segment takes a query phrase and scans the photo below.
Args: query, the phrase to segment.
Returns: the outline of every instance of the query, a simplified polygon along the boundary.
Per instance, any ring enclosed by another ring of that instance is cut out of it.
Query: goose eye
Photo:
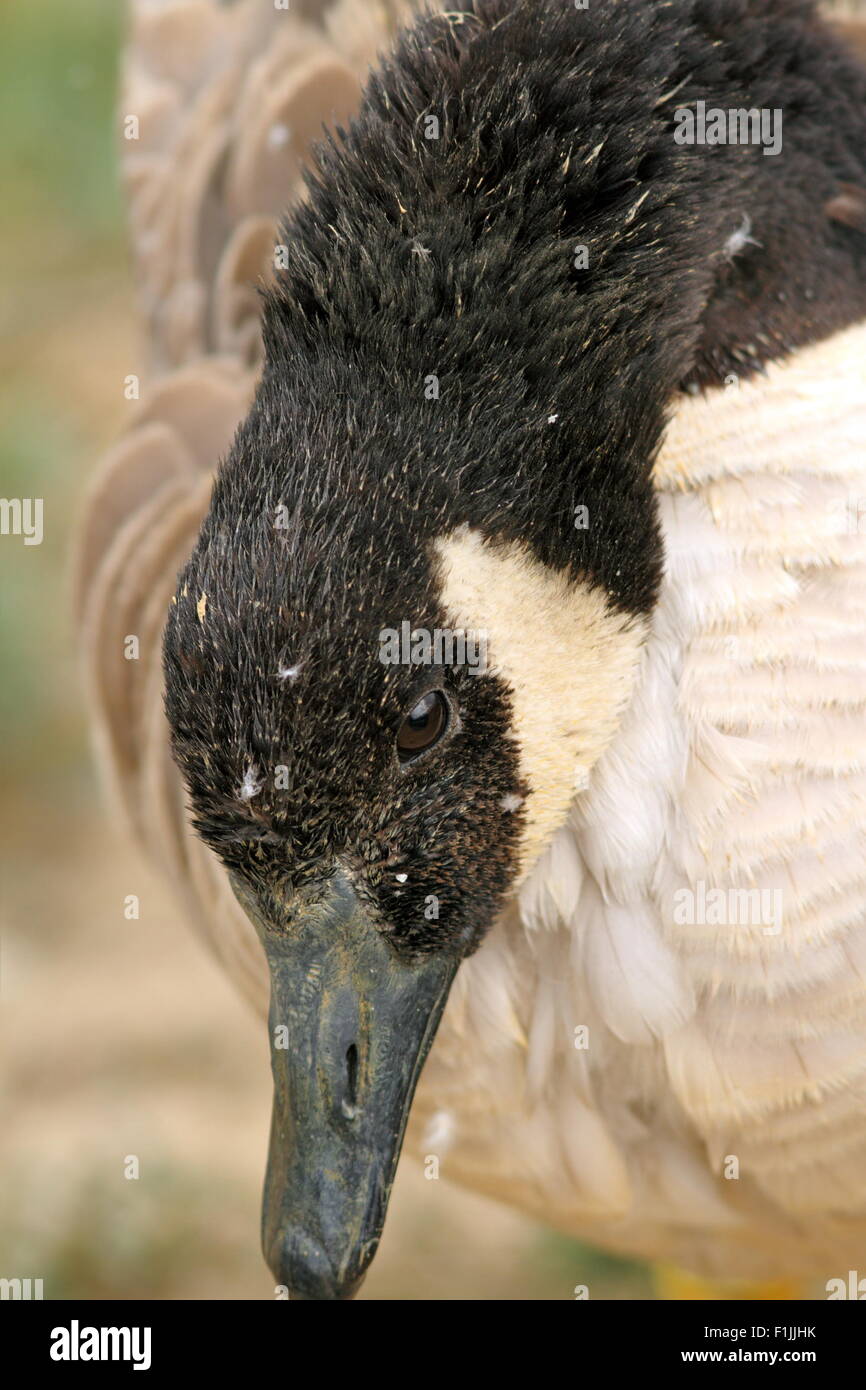
[[[420,700],[403,721],[397,733],[397,744],[398,756],[402,762],[409,761],[431,747],[440,739],[448,724],[448,704],[441,691],[434,691],[428,693]]]

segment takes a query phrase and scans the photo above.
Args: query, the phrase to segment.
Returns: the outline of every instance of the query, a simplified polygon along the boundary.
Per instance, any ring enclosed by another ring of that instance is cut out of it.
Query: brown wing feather
[[[172,876],[187,913],[256,1004],[265,1007],[266,977],[256,938],[231,896],[218,863],[189,830],[179,780],[171,762],[162,707],[161,636],[168,603],[207,506],[212,475],[251,399],[260,362],[259,285],[271,271],[278,215],[302,194],[301,169],[324,124],[338,124],[352,114],[368,66],[408,7],[400,0],[293,0],[289,11],[254,0],[132,0],[119,113],[121,163],[146,349],[146,374],[126,432],[102,461],[92,481],[78,541],[76,589],[90,706],[101,768],[128,826]],[[128,660],[129,636],[138,639],[138,656]]]

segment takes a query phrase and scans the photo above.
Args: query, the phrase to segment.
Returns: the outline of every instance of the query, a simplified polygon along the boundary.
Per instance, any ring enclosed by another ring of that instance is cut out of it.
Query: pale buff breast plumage
[[[866,328],[857,327],[768,370],[766,378],[685,402],[672,420],[657,468],[668,560],[664,590],[644,656],[637,690],[621,730],[497,933],[463,968],[418,1100],[452,1138],[444,1168],[593,1240],[722,1275],[760,1278],[799,1268],[832,1277],[857,1259],[866,1231],[866,922],[864,915],[866,631],[863,606],[866,552]]]
[[[480,951],[462,967],[417,1097],[408,1146],[440,1157],[441,1172],[603,1244],[719,1274],[758,1277],[801,1268],[832,1278],[854,1265],[866,1234],[866,942],[863,854],[866,819],[866,328],[855,328],[708,398],[686,398],[672,420],[656,471],[668,557],[666,579],[630,707],[615,741],[576,794],[571,814]],[[301,160],[321,121],[350,114],[366,65],[386,42],[400,6],[309,5],[309,20],[243,3],[227,10],[203,0],[136,6],[121,113],[139,115],[140,139],[123,145],[151,368],[130,428],[93,481],[80,545],[79,590],[87,674],[101,761],[127,822],[172,877],[188,915],[256,1006],[266,1007],[267,971],[260,948],[215,859],[189,829],[162,713],[160,638],[166,607],[205,510],[213,471],[251,397],[258,364],[257,301],[251,282],[269,266],[279,208],[298,191]],[[714,889],[733,902],[779,903],[782,921],[717,922],[705,899]],[[123,637],[138,634],[142,659],[124,661]]]

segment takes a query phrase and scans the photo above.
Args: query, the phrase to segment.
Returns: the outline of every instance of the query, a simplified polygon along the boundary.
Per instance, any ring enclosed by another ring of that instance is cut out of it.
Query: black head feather
[[[411,951],[477,943],[513,881],[521,814],[502,809],[523,788],[509,731],[510,691],[498,676],[386,667],[379,661],[379,632],[404,620],[430,629],[443,625],[431,542],[465,524],[497,543],[519,540],[543,563],[602,588],[618,610],[646,615],[656,600],[662,557],[650,471],[676,391],[749,371],[866,313],[866,249],[859,231],[823,210],[842,188],[866,184],[866,77],[800,0],[595,1],[583,12],[557,0],[473,0],[458,15],[422,17],[370,81],[356,121],[321,148],[307,203],[289,216],[281,233],[289,258],[264,306],[265,367],[255,403],[217,477],[212,504],[171,612],[164,644],[168,719],[201,834],[277,915],[286,889],[322,879],[338,857],[351,865],[398,945]],[[719,107],[759,106],[784,110],[784,151],[774,160],[752,146],[689,148],[673,141],[675,109],[700,100]],[[460,713],[449,744],[416,767],[400,768],[393,745],[399,722],[423,689],[445,682]],[[732,256],[729,239],[747,217],[752,237]],[[591,527],[575,529],[574,508],[589,506]]]

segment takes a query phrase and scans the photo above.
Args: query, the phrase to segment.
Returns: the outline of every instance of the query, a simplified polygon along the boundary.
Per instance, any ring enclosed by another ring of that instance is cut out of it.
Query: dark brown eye
[[[425,695],[416,705],[402,723],[397,733],[397,744],[398,756],[402,762],[410,761],[434,745],[442,736],[448,726],[448,704],[443,694],[439,691],[432,691]]]

